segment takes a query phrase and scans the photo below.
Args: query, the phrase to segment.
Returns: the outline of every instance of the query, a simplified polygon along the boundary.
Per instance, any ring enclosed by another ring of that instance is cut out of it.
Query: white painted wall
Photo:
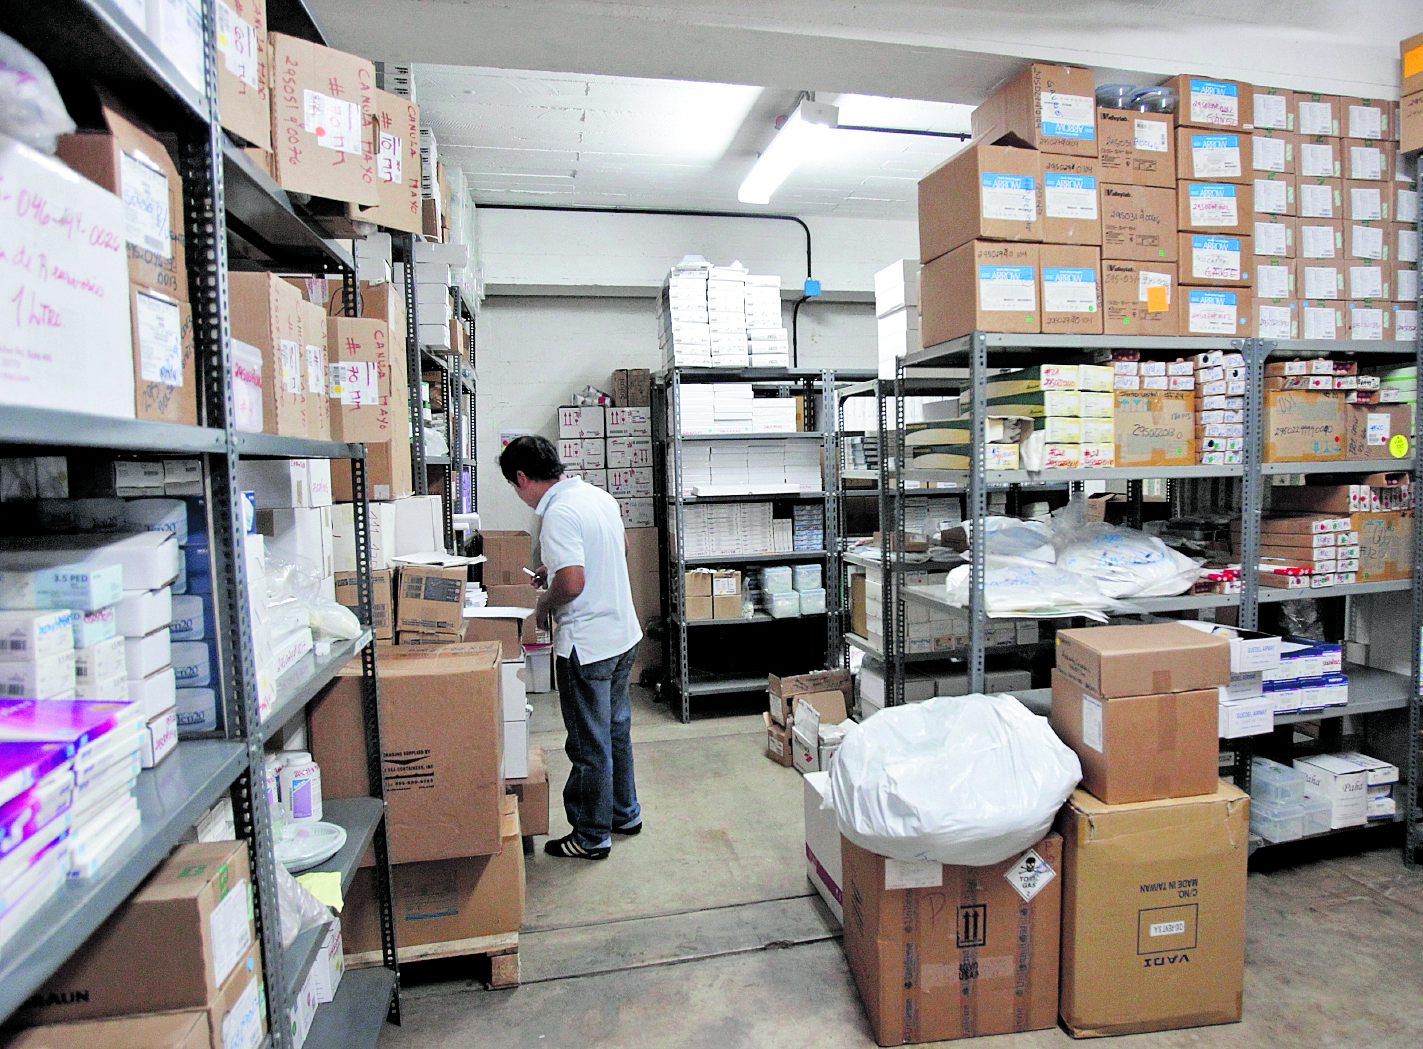
[[[532,430],[556,440],[556,409],[587,383],[608,390],[612,371],[623,367],[661,369],[654,298],[567,296],[493,296],[486,300],[478,318],[478,451],[481,520],[486,528],[534,530],[536,519],[504,481],[497,467],[501,430]],[[800,360],[804,367],[876,367],[875,324],[871,305],[857,303],[817,303],[802,308],[800,327]]]

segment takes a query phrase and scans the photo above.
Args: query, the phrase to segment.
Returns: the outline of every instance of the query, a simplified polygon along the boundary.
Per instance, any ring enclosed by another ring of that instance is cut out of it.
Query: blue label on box
[[[1189,90],[1191,94],[1202,94],[1215,95],[1232,98],[1237,97],[1238,93],[1236,86],[1230,83],[1216,82],[1192,79],[1189,83]]]
[[[1236,293],[1229,291],[1205,289],[1188,289],[1188,301],[1193,304],[1230,306],[1235,307],[1238,301]]]
[[[1098,182],[1094,176],[1049,173],[1044,175],[1044,184],[1047,189],[1072,189],[1095,190]]]
[[[1031,176],[1015,175],[986,172],[981,174],[981,188],[1027,191],[1033,191],[1035,187],[1035,179]]]
[[[1239,149],[1239,139],[1237,135],[1215,134],[1203,134],[1197,135],[1193,134],[1190,140],[1192,149]]]
[[[1062,268],[1050,267],[1043,270],[1043,282],[1088,283],[1096,283],[1096,271],[1089,268]]]
[[[1193,235],[1191,242],[1193,251],[1198,250],[1210,250],[1234,252],[1238,253],[1241,249],[1241,242],[1239,238]]]
[[[980,265],[979,270],[979,281],[1002,281],[1033,282],[1034,278],[1034,271],[1031,267],[986,266]]]
[[[1236,194],[1235,186],[1226,184],[1201,184],[1193,183],[1188,186],[1188,195],[1192,198],[1234,198]]]

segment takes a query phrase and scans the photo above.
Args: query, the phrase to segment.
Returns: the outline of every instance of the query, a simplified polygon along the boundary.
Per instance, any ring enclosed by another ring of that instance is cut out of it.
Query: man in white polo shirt
[[[636,794],[630,736],[629,677],[642,635],[633,604],[627,568],[624,530],[617,502],[609,494],[576,478],[567,478],[554,446],[542,436],[525,436],[514,439],[500,456],[500,470],[524,503],[542,517],[540,544],[543,563],[534,579],[542,589],[536,613],[540,621],[553,621],[560,703],[567,733],[566,752],[573,766],[563,793],[571,834],[544,844],[549,855],[599,860],[610,855],[611,834],[637,835],[643,824]]]

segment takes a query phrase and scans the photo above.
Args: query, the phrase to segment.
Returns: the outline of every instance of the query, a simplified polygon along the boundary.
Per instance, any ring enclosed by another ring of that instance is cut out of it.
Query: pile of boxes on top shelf
[[[1295,758],[1291,766],[1258,756],[1252,758],[1250,831],[1271,843],[1287,842],[1306,836],[1396,819],[1397,808],[1393,790],[1399,779],[1399,768],[1389,763],[1355,751]]]
[[[612,396],[588,389],[578,405],[560,407],[558,453],[569,475],[575,475],[613,495],[619,503],[625,528],[653,527],[653,468],[650,394],[651,374],[642,368],[615,371]]]
[[[670,270],[659,301],[659,341],[667,367],[788,367],[790,363],[789,337],[782,318],[779,275],[751,275],[738,262],[723,268],[691,255]]]
[[[1416,331],[1417,197],[1398,143],[1397,103],[1291,92],[1181,75],[1157,89],[1108,84],[1095,90],[1089,69],[1035,64],[999,88],[973,115],[975,142],[920,182],[921,342],[929,347],[972,331],[1410,340]],[[908,328],[901,320],[885,338],[897,348]]]
[[[768,675],[769,712],[763,715],[767,731],[766,753],[770,759],[783,766],[796,768],[802,774],[818,772],[829,768],[831,758],[844,738],[844,727],[852,701],[852,685],[850,673],[842,668],[784,676]]]

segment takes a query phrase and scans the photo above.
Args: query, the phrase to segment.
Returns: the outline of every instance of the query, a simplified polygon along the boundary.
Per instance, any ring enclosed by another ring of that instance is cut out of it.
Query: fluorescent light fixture
[[[739,202],[750,204],[768,204],[772,195],[798,164],[809,157],[820,139],[838,125],[838,111],[835,106],[804,100],[791,113],[741,184],[738,193]]]

